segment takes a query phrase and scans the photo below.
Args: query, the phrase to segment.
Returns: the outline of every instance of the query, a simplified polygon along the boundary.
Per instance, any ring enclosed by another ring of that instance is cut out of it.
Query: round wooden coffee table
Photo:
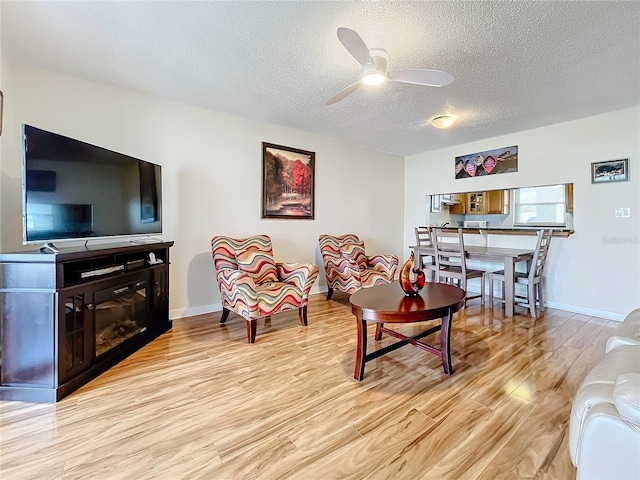
[[[350,296],[351,311],[356,316],[357,330],[357,346],[354,378],[359,381],[363,379],[365,363],[410,343],[442,358],[444,372],[450,376],[453,372],[450,353],[450,336],[452,315],[464,306],[465,291],[452,285],[428,282],[416,297],[407,297],[397,281],[391,284],[362,289]],[[384,323],[410,323],[427,321],[441,318],[441,323],[412,337],[408,337],[385,327]],[[369,354],[366,353],[367,341],[367,322],[376,322],[375,340],[380,342],[383,332],[401,340]],[[440,348],[418,341],[419,339],[441,330]]]

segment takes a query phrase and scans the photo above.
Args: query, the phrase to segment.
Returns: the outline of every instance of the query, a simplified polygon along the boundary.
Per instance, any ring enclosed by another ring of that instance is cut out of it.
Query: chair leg
[[[530,283],[527,287],[528,291],[528,298],[529,308],[531,312],[531,314],[533,318],[537,318],[536,305],[536,298],[535,291],[536,289],[534,284]]]
[[[467,290],[466,279],[458,279],[457,282],[457,286],[463,290],[465,291],[464,305],[463,308],[466,308],[467,294]]]
[[[229,316],[230,310],[224,307],[223,306],[222,313],[220,320],[220,324],[224,324],[227,320]]]
[[[542,284],[540,281],[537,285],[538,295],[539,305],[539,309],[542,313],[543,312],[545,311],[544,300],[543,295]]]
[[[251,320],[247,320],[246,324],[247,326],[247,335],[248,343],[250,344],[254,344],[255,342],[256,335],[257,329],[257,319],[253,319]]]
[[[298,310],[299,316],[300,321],[303,326],[307,326],[308,325],[307,312],[307,307],[306,305],[302,307],[301,306]]]
[[[333,292],[333,288],[329,287],[328,287],[326,299],[327,301],[331,299]]]
[[[493,284],[494,282],[491,276],[489,276],[489,305],[492,310],[494,307],[494,286]]]
[[[483,275],[480,277],[481,281],[481,305],[484,305],[485,303],[485,276]]]

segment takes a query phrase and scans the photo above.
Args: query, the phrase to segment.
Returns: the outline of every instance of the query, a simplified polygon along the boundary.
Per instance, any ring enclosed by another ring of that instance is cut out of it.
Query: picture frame
[[[3,93],[0,89],[0,135],[2,134],[3,124],[3,110],[4,98]]]
[[[315,152],[264,142],[262,142],[262,204],[261,213],[263,219],[315,219]]]
[[[622,159],[598,162],[591,162],[591,183],[594,184],[629,181],[628,164],[628,158]]]
[[[458,156],[454,160],[454,178],[457,179],[516,172],[518,171],[518,145],[504,147]]]

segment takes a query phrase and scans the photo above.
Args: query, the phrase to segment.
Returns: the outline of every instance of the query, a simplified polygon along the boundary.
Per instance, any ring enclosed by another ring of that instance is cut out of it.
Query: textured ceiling
[[[491,1],[259,2],[117,2],[111,1],[23,2],[1,1],[2,53],[22,63],[218,111],[311,132],[402,155],[407,155],[611,111],[640,104],[640,2]],[[327,99],[359,78],[360,66],[337,39],[336,30],[340,25],[356,30],[369,47],[383,46],[389,53],[389,68],[428,68],[446,71],[456,77],[454,84],[440,88],[394,83],[371,89],[361,89],[335,105],[325,106]],[[458,116],[457,124],[449,130],[436,130],[428,125],[428,119],[447,112]]]

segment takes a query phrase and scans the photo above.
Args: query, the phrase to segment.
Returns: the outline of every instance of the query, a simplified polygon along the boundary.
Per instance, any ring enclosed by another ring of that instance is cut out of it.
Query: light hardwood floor
[[[603,356],[605,343],[616,322],[549,309],[536,321],[520,309],[512,320],[471,300],[465,311],[455,314],[451,340],[454,375],[446,376],[437,357],[409,345],[368,363],[361,384],[353,379],[356,327],[346,296],[337,292],[330,302],[321,295],[313,295],[309,307],[309,327],[300,327],[296,311],[275,315],[269,328],[260,320],[256,344],[246,344],[245,320],[232,314],[226,326],[219,326],[219,313],[175,320],[171,331],[55,405],[0,401],[0,479],[13,479],[324,479],[570,479],[576,476],[567,450],[567,428],[573,395],[589,368]],[[426,324],[398,326],[405,333],[423,329]],[[374,348],[372,325],[368,335],[370,348]],[[385,336],[380,346],[395,341]]]

